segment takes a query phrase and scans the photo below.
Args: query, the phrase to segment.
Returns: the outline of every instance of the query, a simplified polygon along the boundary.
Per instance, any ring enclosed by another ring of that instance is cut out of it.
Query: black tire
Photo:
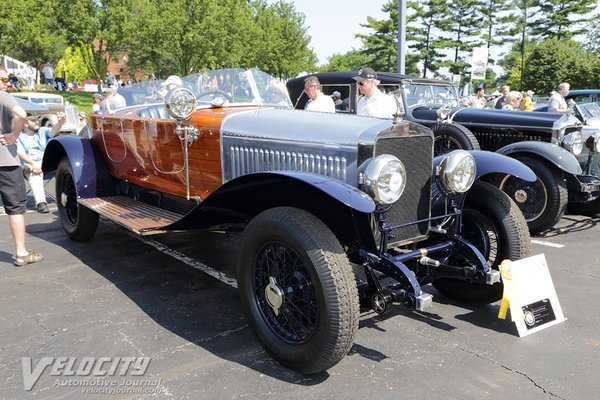
[[[339,362],[351,348],[358,327],[359,313],[359,301],[355,278],[346,255],[337,239],[327,226],[313,215],[300,209],[282,207],[265,211],[254,218],[247,226],[242,236],[237,271],[239,292],[242,308],[255,334],[269,353],[282,364],[300,373],[311,374],[322,372]],[[281,303],[279,308],[270,304],[266,294],[268,288],[272,288],[271,304]]]
[[[450,123],[438,123],[432,127],[434,135],[434,156],[445,154],[457,149],[470,150],[480,150],[480,146],[476,138],[470,130],[460,124]]]
[[[528,182],[510,175],[502,175],[495,178],[493,183],[510,196],[521,210],[532,234],[540,233],[554,226],[561,218],[565,212],[568,201],[568,191],[560,170],[554,166],[533,157],[521,156],[516,158],[531,168],[538,178],[536,182]]]
[[[531,252],[530,238],[526,223],[516,204],[504,193],[494,186],[485,182],[477,181],[468,193],[463,211],[462,235],[481,252],[488,262],[489,267],[498,270],[501,262],[506,259],[513,260],[521,259],[529,256]],[[502,298],[503,288],[502,282],[491,285],[476,284],[454,279],[440,279],[433,282],[434,287],[448,297],[464,302],[477,304],[494,302]]]
[[[99,217],[98,214],[79,204],[78,205],[76,188],[70,163],[67,157],[63,157],[59,164],[56,174],[56,196],[58,212],[62,226],[70,238],[76,241],[88,241],[93,237],[97,229]]]

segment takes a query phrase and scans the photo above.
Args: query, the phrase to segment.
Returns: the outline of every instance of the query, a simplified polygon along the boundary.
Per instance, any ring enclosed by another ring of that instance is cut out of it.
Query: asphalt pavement
[[[362,313],[358,333],[350,353],[330,371],[314,376],[301,376],[279,365],[259,346],[241,312],[232,272],[239,237],[221,232],[186,233],[140,238],[103,219],[93,240],[84,244],[70,241],[61,228],[53,203],[50,214],[26,213],[28,247],[45,255],[44,262],[19,268],[12,266],[13,245],[6,215],[0,217],[0,399],[368,399],[597,399],[600,392],[600,319],[597,296],[600,291],[600,217],[565,216],[554,230],[534,239],[533,254],[545,254],[561,307],[568,320],[525,337],[519,337],[514,322],[497,319],[500,302],[473,308],[450,300],[431,288],[426,288],[434,297],[433,308],[421,313],[398,307],[383,317],[365,309]]]

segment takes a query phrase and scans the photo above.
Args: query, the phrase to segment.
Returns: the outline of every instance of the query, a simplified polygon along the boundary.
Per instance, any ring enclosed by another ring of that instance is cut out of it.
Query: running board
[[[79,204],[120,225],[142,236],[167,232],[164,228],[181,219],[183,215],[179,214],[137,201],[125,196],[108,196],[110,197],[77,199]]]

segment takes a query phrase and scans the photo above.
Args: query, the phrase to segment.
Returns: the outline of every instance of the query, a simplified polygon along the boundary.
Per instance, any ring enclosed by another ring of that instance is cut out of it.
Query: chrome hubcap
[[[265,289],[265,297],[269,305],[273,310],[273,311],[276,316],[279,314],[279,310],[283,304],[284,294],[283,290],[278,286],[276,281],[274,277],[269,277],[269,283]]]
[[[521,189],[520,189],[516,191],[515,190],[514,198],[516,202],[522,204],[526,202],[528,197],[526,191]]]
[[[66,207],[67,201],[67,195],[65,193],[61,193],[60,198],[61,205],[64,207]]]

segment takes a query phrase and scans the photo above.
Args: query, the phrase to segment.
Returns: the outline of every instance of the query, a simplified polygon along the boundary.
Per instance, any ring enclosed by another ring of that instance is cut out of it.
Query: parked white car
[[[64,113],[68,119],[61,128],[61,133],[69,133],[78,134],[81,129],[85,126],[85,120],[80,119],[79,111],[77,107],[64,102],[63,96],[56,94],[32,92],[11,92],[13,96],[24,99],[37,104],[47,107],[49,111],[44,113],[36,113],[39,117],[40,125],[49,127],[54,125],[58,119],[58,113]]]

